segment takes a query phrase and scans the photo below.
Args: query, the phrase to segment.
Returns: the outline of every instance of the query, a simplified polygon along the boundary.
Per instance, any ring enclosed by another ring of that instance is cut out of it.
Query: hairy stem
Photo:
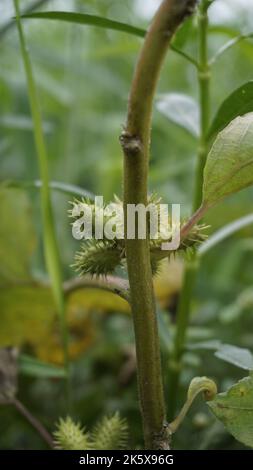
[[[209,89],[210,83],[210,73],[208,59],[208,8],[210,5],[210,0],[202,0],[199,7],[198,25],[199,31],[199,58],[198,73],[200,112],[201,119],[200,124],[200,133],[198,154],[193,201],[193,208],[194,216],[190,219],[190,223],[183,228],[181,236],[185,235],[192,221],[195,223],[194,215],[197,215],[196,221],[204,214],[205,208],[201,206],[202,198],[203,174],[208,151],[208,147],[207,134],[209,125],[210,105],[210,93]],[[177,313],[177,327],[174,345],[173,357],[170,382],[171,384],[171,407],[169,411],[169,415],[171,419],[174,417],[177,403],[178,389],[182,367],[181,360],[184,348],[189,321],[191,304],[196,278],[198,263],[194,255],[192,261],[186,264],[185,269],[182,290]]]
[[[128,204],[147,204],[149,154],[153,100],[162,65],[166,52],[174,33],[185,17],[192,13],[196,0],[164,0],[160,6],[147,33],[135,72],[130,95],[126,128],[121,136],[121,142],[124,154],[124,204],[125,226],[127,228],[127,210]],[[164,397],[161,368],[161,363],[157,323],[153,291],[148,232],[145,240],[137,239],[132,240],[127,238],[127,230],[125,231],[126,254],[130,287],[130,296],[134,322],[137,359],[138,384],[146,449],[169,449]]]

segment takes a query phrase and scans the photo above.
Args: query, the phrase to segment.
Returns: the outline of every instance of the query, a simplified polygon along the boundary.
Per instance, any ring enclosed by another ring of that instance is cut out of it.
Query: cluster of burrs
[[[74,267],[81,275],[87,275],[99,277],[111,274],[118,268],[126,267],[126,257],[125,242],[124,238],[115,238],[111,240],[104,237],[99,239],[94,238],[83,240],[80,251],[76,252]],[[161,248],[165,243],[170,242],[176,229],[175,225],[171,224],[171,230],[168,240],[158,234],[157,237],[149,240],[150,250],[150,255],[152,271],[154,275],[159,271],[159,265],[164,258],[169,258],[178,254],[182,254],[186,256],[191,256],[194,252],[200,243],[202,243],[207,237],[205,233],[206,225],[195,225],[185,237],[181,239],[179,247],[175,250],[165,250]],[[73,207],[79,204],[87,204],[92,212],[92,224],[95,231],[95,202],[86,198],[81,200],[76,200],[72,203]],[[117,213],[123,212],[123,202],[117,196],[112,204]],[[161,199],[154,195],[150,195],[148,203],[157,205],[158,215],[161,203]],[[73,215],[73,210],[70,210],[70,216],[73,220],[72,226],[80,219],[80,213],[78,215]],[[104,225],[111,218],[106,214],[106,208],[101,209],[105,209],[104,216]],[[180,228],[185,225],[185,221],[180,221]],[[170,226],[170,220],[168,220],[168,226]],[[163,232],[160,229],[159,233]]]

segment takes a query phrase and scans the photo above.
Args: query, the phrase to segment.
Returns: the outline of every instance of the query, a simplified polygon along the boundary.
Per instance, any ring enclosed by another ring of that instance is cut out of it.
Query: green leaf
[[[249,39],[253,37],[253,33],[249,33],[247,34],[242,34],[232,38],[231,40],[226,43],[216,52],[214,56],[210,59],[209,64],[212,65],[226,52],[234,46],[238,44],[244,40]]]
[[[211,138],[223,129],[236,117],[253,111],[253,81],[249,81],[237,89],[231,94],[226,98],[220,107],[211,125],[209,133],[209,138]]]
[[[126,23],[120,22],[103,17],[94,15],[83,14],[79,13],[58,11],[51,11],[49,12],[40,12],[22,15],[21,17],[25,19],[35,19],[58,20],[73,23],[87,25],[113,30],[124,32],[135,36],[143,38],[146,34],[146,30],[140,28],[135,26],[130,25]],[[196,60],[183,51],[177,48],[176,43],[177,42],[175,39],[175,46],[173,41],[171,45],[171,50],[172,50],[183,57],[195,66],[197,67],[198,65]]]
[[[178,48],[182,48],[185,44],[191,35],[195,28],[195,24],[191,15],[181,26],[176,33],[173,41],[173,45]]]
[[[187,345],[187,349],[192,350],[216,350],[221,346],[221,342],[218,340],[208,340],[210,341],[205,341],[194,343],[190,343]]]
[[[35,377],[46,378],[62,378],[66,377],[66,372],[64,368],[58,367],[41,361],[33,357],[23,354],[19,358],[18,362],[19,366],[19,370],[22,374]]]
[[[89,25],[107,29],[120,31],[140,37],[145,37],[146,31],[140,28],[124,23],[116,21],[106,18],[98,16],[78,13],[71,12],[55,11],[51,11],[49,12],[39,12],[28,14],[22,15],[22,18],[56,20],[64,21],[73,23]]]
[[[218,244],[235,233],[239,231],[248,226],[253,224],[253,214],[249,214],[245,216],[230,223],[226,225],[216,232],[210,236],[207,240],[203,242],[198,249],[198,255],[202,256]]]
[[[246,370],[253,370],[253,356],[249,350],[226,344],[220,346],[219,349],[218,349],[215,354],[216,357],[236,366]]]
[[[234,28],[234,27],[222,25],[210,25],[209,28],[209,33],[215,35],[224,35],[228,37],[233,39],[233,38],[238,36],[240,35],[240,31],[239,30]]]
[[[241,292],[235,301],[223,309],[219,317],[222,323],[226,323],[227,324],[239,319],[243,313],[247,310],[251,313],[251,310],[253,306],[253,292],[252,287],[249,287]]]
[[[203,195],[203,207],[207,207],[211,206],[226,196],[237,192],[253,184],[253,113],[249,113],[241,117],[236,117],[223,131],[219,133],[208,155],[204,172]]]
[[[239,441],[248,446],[253,447],[253,378],[250,376],[241,380],[230,388],[227,392],[219,394],[211,401],[207,402],[208,405],[217,418],[222,421],[227,430]]]
[[[34,129],[33,123],[32,119],[28,116],[19,114],[9,114],[7,115],[2,115],[0,118],[0,127],[24,131],[33,131]],[[52,123],[51,123],[47,121],[43,123],[43,128],[45,133],[50,133],[52,132],[54,127],[53,127]]]
[[[176,124],[180,126],[186,130],[195,137],[199,137],[200,119],[199,108],[195,100],[187,95],[176,93],[162,94],[157,101],[157,109],[166,117],[171,121]]]
[[[52,181],[49,183],[50,189],[69,195],[73,196],[86,198],[93,201],[95,197],[95,195],[87,190],[84,189],[79,186],[57,181]],[[19,180],[9,180],[5,182],[5,186],[9,188],[36,188],[40,189],[42,186],[42,180],[33,180],[29,181]]]

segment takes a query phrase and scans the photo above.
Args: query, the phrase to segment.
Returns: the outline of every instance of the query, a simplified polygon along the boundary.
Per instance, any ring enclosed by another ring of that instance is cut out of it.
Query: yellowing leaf
[[[69,300],[68,307],[72,313],[71,317],[74,317],[78,309],[82,308],[85,310],[91,310],[101,312],[115,312],[130,313],[130,308],[128,302],[115,294],[106,291],[102,291],[98,289],[90,288],[86,288],[84,289],[79,289],[75,291],[69,296]]]
[[[13,281],[22,279],[23,280],[30,279],[29,266],[29,259],[35,247],[35,234],[31,219],[31,207],[29,201],[25,192],[19,189],[7,188],[2,186],[0,189],[0,218],[1,222],[0,227],[0,280],[6,280]]]
[[[28,285],[24,286],[9,287],[5,286],[0,289],[0,303],[1,307],[0,314],[0,321],[1,325],[0,332],[0,347],[12,345],[18,346],[24,343],[34,344],[41,337],[46,337],[48,333],[53,327],[54,318],[55,314],[51,292],[48,288],[34,285]]]
[[[33,283],[25,285],[15,286],[5,286],[0,289],[0,321],[1,325],[0,332],[0,347],[5,347],[11,345],[17,346],[28,345],[39,359],[50,363],[63,364],[63,352],[58,317],[55,310],[52,294],[49,287]],[[67,312],[67,322],[70,335],[69,342],[69,350],[70,358],[74,359],[81,355],[93,343],[96,334],[91,313],[96,312],[103,314],[111,312],[118,312],[129,313],[130,309],[127,302],[112,293],[95,289],[79,289],[68,296],[66,304]]]
[[[227,392],[218,394],[212,401],[208,402],[209,406],[218,419],[222,421],[227,430],[239,441],[248,446],[253,447],[253,380],[252,375],[241,380],[230,388]]]
[[[183,276],[183,262],[179,259],[172,260],[168,261],[167,259],[162,262],[158,272],[154,279],[154,285],[155,295],[158,302],[161,307],[165,309],[172,305],[181,289]]]

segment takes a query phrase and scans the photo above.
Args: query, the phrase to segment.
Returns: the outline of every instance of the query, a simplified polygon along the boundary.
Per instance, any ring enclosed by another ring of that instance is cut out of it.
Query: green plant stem
[[[207,0],[203,0],[199,7],[199,67],[198,76],[199,88],[200,110],[201,121],[200,124],[200,134],[197,166],[195,182],[195,188],[193,204],[193,211],[195,212],[199,207],[201,205],[202,199],[203,173],[208,151],[208,146],[207,135],[209,126],[210,110],[210,73],[208,57],[208,8],[210,4]]]
[[[199,31],[199,56],[198,77],[199,89],[200,111],[200,133],[197,164],[193,200],[193,212],[201,210],[203,178],[203,173],[208,152],[208,145],[207,136],[209,124],[210,106],[210,72],[208,60],[208,8],[211,3],[207,0],[202,0],[199,7],[199,15],[198,19]],[[182,367],[182,359],[190,316],[191,305],[198,268],[198,261],[195,254],[190,262],[186,263],[181,294],[177,314],[177,325],[172,356],[170,377],[171,401],[170,399],[171,406],[169,410],[169,416],[172,420],[175,415],[177,404],[178,390]]]
[[[43,236],[45,259],[51,282],[56,308],[60,318],[64,356],[64,362],[68,379],[69,377],[68,342],[68,334],[65,316],[65,306],[60,259],[56,236],[51,199],[49,180],[48,161],[47,152],[42,127],[42,121],[39,103],[30,60],[20,19],[19,4],[18,0],[14,0],[15,10],[21,50],[27,80],[27,84],[31,111],[34,127],[34,137],[39,163],[39,167],[42,184],[41,189],[41,205],[43,224]],[[68,392],[69,394],[69,383],[67,383]]]
[[[172,358],[170,361],[169,385],[170,395],[170,406],[168,411],[169,419],[174,419],[177,408],[178,391],[182,369],[182,355],[184,351],[185,340],[189,323],[189,314],[195,282],[197,269],[197,260],[195,259],[190,262],[187,262],[185,266],[182,290],[177,311],[177,325],[173,347]]]
[[[124,204],[125,226],[127,228],[127,204],[147,204],[149,154],[153,100],[162,65],[173,34],[185,17],[192,12],[195,5],[195,0],[163,0],[153,20],[145,39],[135,72],[130,95],[126,127],[121,136],[121,142],[124,154]],[[136,239],[132,240],[127,238],[127,230],[125,230],[126,253],[130,288],[130,295],[135,331],[137,359],[138,384],[146,449],[169,449],[169,435],[165,425],[166,417],[164,395],[162,379],[160,351],[153,290],[148,233],[145,240]]]

